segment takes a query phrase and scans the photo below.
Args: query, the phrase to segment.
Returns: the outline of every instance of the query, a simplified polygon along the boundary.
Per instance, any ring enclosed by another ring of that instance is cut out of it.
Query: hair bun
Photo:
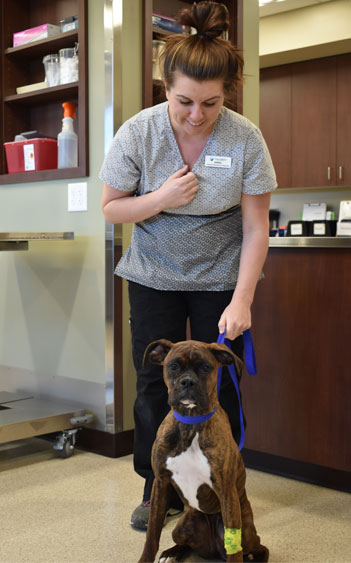
[[[208,1],[201,1],[201,2],[193,4],[192,8],[185,8],[178,13],[176,20],[182,25],[195,28],[199,37],[204,37],[208,39],[213,39],[221,36],[224,32],[228,30],[230,26],[228,10],[224,4]]]

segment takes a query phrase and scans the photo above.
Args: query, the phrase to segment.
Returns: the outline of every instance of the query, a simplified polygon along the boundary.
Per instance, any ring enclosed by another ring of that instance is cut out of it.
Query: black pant
[[[130,316],[133,359],[137,375],[137,396],[134,408],[135,425],[134,444],[134,467],[136,472],[146,479],[143,501],[149,500],[154,476],[151,467],[151,451],[158,427],[169,411],[167,389],[163,380],[163,367],[149,363],[143,368],[142,365],[145,349],[150,342],[163,338],[167,339],[175,343],[186,339],[186,323],[189,316],[192,339],[210,343],[218,339],[218,322],[222,313],[231,300],[233,291],[159,291],[129,281]],[[227,370],[223,368],[222,381],[219,401],[228,414],[234,438],[239,444],[240,436],[240,422],[238,401],[234,385]],[[232,344],[232,350],[243,359],[243,340],[240,336]]]

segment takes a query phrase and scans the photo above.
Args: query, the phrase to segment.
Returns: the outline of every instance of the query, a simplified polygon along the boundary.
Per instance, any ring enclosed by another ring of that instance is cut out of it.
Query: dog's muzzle
[[[193,408],[198,406],[202,408],[207,408],[208,403],[208,399],[206,391],[202,389],[198,378],[190,373],[184,373],[178,377],[170,394],[169,400],[170,406],[176,407],[177,405],[181,404],[189,408]]]

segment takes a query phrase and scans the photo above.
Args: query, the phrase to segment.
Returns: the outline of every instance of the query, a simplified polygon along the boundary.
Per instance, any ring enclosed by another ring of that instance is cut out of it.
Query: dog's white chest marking
[[[183,495],[187,500],[190,506],[200,511],[197,495],[198,488],[204,483],[212,487],[210,466],[208,460],[202,452],[199,446],[199,436],[197,432],[189,448],[178,456],[174,457],[169,457],[166,462],[167,469],[171,471],[173,479],[181,490]]]

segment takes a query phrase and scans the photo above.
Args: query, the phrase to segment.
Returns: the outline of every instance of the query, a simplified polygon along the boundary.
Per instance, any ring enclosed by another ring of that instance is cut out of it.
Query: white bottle
[[[69,168],[78,166],[78,137],[74,130],[73,123],[73,119],[70,117],[64,117],[62,121],[63,125],[62,130],[58,135],[57,139],[58,141],[58,168]]]

